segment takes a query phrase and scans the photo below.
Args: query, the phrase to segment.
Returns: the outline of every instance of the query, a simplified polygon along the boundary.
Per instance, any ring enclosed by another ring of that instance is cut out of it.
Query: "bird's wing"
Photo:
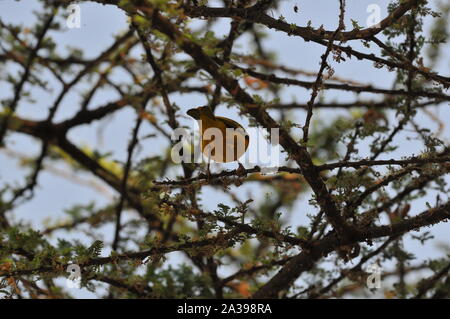
[[[241,128],[246,141],[246,144],[248,144],[249,138],[249,136],[244,128],[239,123],[228,118],[217,116],[216,115],[216,119],[222,121],[228,129],[229,128],[237,129]],[[246,146],[247,148],[247,145]]]
[[[243,129],[242,125],[239,124],[239,123],[228,118],[217,116],[215,118],[223,122],[226,126],[226,127],[231,128],[241,128]]]

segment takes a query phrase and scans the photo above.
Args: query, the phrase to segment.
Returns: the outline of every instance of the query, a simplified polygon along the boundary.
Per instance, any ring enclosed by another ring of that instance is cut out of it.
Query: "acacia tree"
[[[280,4],[274,0],[208,2],[210,1],[92,0],[88,2],[112,6],[128,16],[129,28],[115,38],[112,44],[94,58],[85,58],[78,47],[63,55],[54,35],[65,30],[64,22],[71,0],[43,0],[37,23],[32,29],[0,21],[1,88],[9,93],[1,102],[0,139],[2,149],[9,157],[20,156],[22,165],[30,169],[21,186],[3,184],[0,193],[0,289],[4,297],[67,298],[71,293],[58,278],[64,278],[71,262],[81,267],[81,285],[102,295],[106,286],[106,296],[120,298],[196,297],[211,298],[247,297],[260,298],[318,298],[341,297],[367,290],[367,264],[377,264],[390,284],[381,287],[386,296],[401,298],[444,298],[450,296],[450,264],[446,255],[432,261],[415,258],[403,245],[404,240],[417,240],[428,246],[433,243],[432,229],[418,234],[413,232],[449,220],[450,209],[445,175],[450,171],[448,145],[441,139],[444,121],[432,112],[450,100],[447,90],[450,80],[436,69],[442,57],[442,45],[448,37],[446,21],[450,6],[431,7],[425,0],[395,0],[387,7],[389,14],[373,27],[362,27],[348,15],[346,0],[337,0],[336,29],[328,30],[311,22],[297,25],[274,13]],[[172,132],[181,125],[186,108],[174,102],[176,96],[200,95],[213,111],[220,106],[236,112],[251,125],[269,130],[277,127],[285,162],[274,175],[263,175],[258,165],[204,172],[205,163],[174,163],[171,158]],[[17,207],[37,196],[42,172],[64,162],[64,174],[73,180],[80,171],[91,176],[90,188],[99,180],[117,193],[106,206],[79,204],[68,210],[69,218],[37,230],[12,218]],[[68,134],[80,126],[90,126],[124,109],[134,110],[135,122],[122,133],[130,135],[125,161],[117,163],[113,154],[103,154],[93,146],[79,146]],[[316,71],[308,72],[292,65],[281,65],[276,58],[276,35],[303,42],[305,53],[313,46],[321,50]],[[374,70],[395,76],[390,89],[363,84],[357,79],[344,79],[335,73],[336,66],[369,62]],[[20,109],[37,103],[32,98],[37,89],[53,96],[43,120],[27,118]],[[18,153],[9,141],[16,135],[27,136],[40,143],[40,154]],[[69,93],[80,96],[66,120],[54,120]],[[137,159],[136,150],[147,139],[157,139],[154,156]],[[89,225],[89,244],[64,240],[64,232],[81,233],[82,225]],[[268,190],[273,196],[257,201],[241,192],[244,187]],[[391,157],[406,135],[415,141],[407,156]],[[308,94],[304,102],[288,100],[286,88],[303,88]],[[205,197],[206,189],[231,197],[232,207]],[[328,91],[344,92],[353,99],[345,102],[328,99]],[[294,230],[286,216],[306,216],[308,220]],[[114,228],[112,240],[105,242],[98,240],[106,225]],[[103,104],[93,103],[95,94],[107,90],[111,98]],[[168,265],[166,256],[178,251],[184,263]],[[227,32],[225,38],[212,32],[218,23],[226,22]],[[424,127],[419,120],[427,115],[436,122],[435,130]],[[431,35],[422,30],[424,19],[434,20]],[[320,120],[323,110],[337,110],[330,121]],[[235,45],[244,38],[250,53],[244,55]],[[292,12],[302,11],[301,2],[287,5]],[[213,201],[214,210],[205,209],[204,200]],[[301,206],[294,204],[301,196],[306,199]],[[144,136],[141,132],[146,128],[153,132]],[[59,240],[52,240],[51,234],[58,233]],[[270,30],[275,37],[263,36]]]

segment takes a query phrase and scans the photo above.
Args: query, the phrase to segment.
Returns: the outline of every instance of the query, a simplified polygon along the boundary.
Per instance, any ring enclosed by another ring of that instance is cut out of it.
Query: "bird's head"
[[[189,109],[186,114],[197,120],[200,120],[200,116],[203,115],[208,117],[212,119],[214,119],[214,115],[212,111],[209,106],[200,106],[200,107]]]

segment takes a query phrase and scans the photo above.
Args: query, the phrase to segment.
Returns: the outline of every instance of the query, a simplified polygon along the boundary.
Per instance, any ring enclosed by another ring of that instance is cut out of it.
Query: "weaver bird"
[[[249,144],[249,137],[246,131],[239,123],[227,118],[214,115],[211,109],[207,106],[193,108],[187,111],[187,114],[199,122],[200,129],[201,151],[210,159],[220,163],[226,163],[236,161],[246,152]]]

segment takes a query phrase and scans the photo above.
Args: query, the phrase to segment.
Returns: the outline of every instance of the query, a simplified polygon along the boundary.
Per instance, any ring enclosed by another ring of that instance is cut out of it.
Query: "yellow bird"
[[[187,114],[198,121],[200,128],[201,150],[208,158],[220,163],[226,163],[236,161],[246,152],[249,144],[249,135],[239,123],[227,118],[214,115],[209,106],[205,106],[201,107],[193,108],[187,111]]]

